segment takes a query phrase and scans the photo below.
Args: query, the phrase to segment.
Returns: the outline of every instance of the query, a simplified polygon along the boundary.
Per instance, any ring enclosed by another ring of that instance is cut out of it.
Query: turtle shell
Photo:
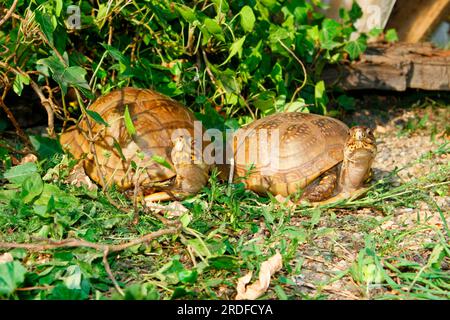
[[[306,187],[324,172],[335,166],[343,160],[343,150],[349,128],[339,120],[324,116],[306,113],[293,112],[276,114],[257,120],[247,126],[242,128],[235,133],[234,138],[235,177],[246,184],[247,188],[261,194],[270,193],[286,196]]]
[[[147,89],[126,88],[113,91],[97,99],[88,109],[97,112],[110,126],[105,126],[94,121],[90,120],[93,136],[97,136],[94,145],[96,154],[107,184],[114,182],[120,189],[127,189],[131,187],[137,182],[143,185],[150,183],[168,180],[176,175],[175,171],[154,161],[153,156],[157,156],[166,160],[172,168],[171,153],[173,146],[173,139],[179,134],[184,134],[188,133],[191,137],[195,137],[194,131],[200,130],[200,138],[202,127],[194,126],[195,117],[192,112],[179,103],[166,96]],[[97,183],[102,184],[90,148],[90,144],[86,138],[88,130],[86,121],[81,121],[77,127],[72,127],[61,135],[60,140],[63,147],[77,158],[81,158],[85,154],[84,166],[87,174]],[[136,133],[132,137],[125,126],[124,114],[127,105]],[[132,162],[145,169],[139,176],[138,180],[132,166]]]

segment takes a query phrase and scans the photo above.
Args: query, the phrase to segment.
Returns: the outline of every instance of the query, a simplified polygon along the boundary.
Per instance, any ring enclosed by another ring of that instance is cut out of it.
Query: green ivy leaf
[[[0,263],[0,296],[8,296],[14,293],[15,291],[25,280],[26,268],[21,265],[18,261],[11,261],[13,262]]]
[[[21,74],[17,74],[14,81],[13,85],[13,89],[16,94],[20,96],[22,92],[24,84],[28,86],[30,82],[30,78],[25,74],[26,75]]]
[[[90,90],[90,88],[85,78],[85,77],[87,73],[85,69],[81,67],[77,66],[70,66],[72,67],[65,68],[61,76],[61,80],[65,82],[69,85],[71,85],[80,89],[85,89]]]
[[[362,17],[363,13],[361,8],[357,2],[355,0],[352,5],[351,9],[348,14],[352,22],[354,22],[361,17]]]
[[[223,88],[228,93],[232,93],[239,94],[241,90],[241,85],[240,87],[239,79],[236,74],[236,71],[233,70],[228,68],[226,70],[222,71],[212,67],[212,71],[214,68],[214,74],[216,74],[218,82]]]
[[[11,183],[18,184],[22,184],[25,180],[38,171],[37,168],[36,164],[32,162],[29,162],[24,164],[15,166],[9,169],[3,174],[3,178],[5,178],[11,182]]]
[[[355,110],[355,99],[344,94],[344,95],[339,96],[337,99],[338,104],[346,110],[351,111],[351,110]]]
[[[49,296],[48,297],[49,300],[81,300],[85,299],[89,296],[82,291],[84,290],[76,289],[71,289],[67,288],[64,284],[57,284],[52,290]]]
[[[322,28],[319,33],[319,38],[321,45],[322,48],[325,49],[330,50],[340,45],[340,43],[333,40],[340,34],[341,30],[341,25],[337,22],[335,20],[329,19],[325,19],[322,24]]]
[[[69,213],[71,208],[75,208],[79,206],[79,199],[71,194],[64,192],[56,186],[57,185],[44,183],[44,187],[40,196],[35,200],[34,204],[34,208],[38,208],[40,206],[45,206],[47,212],[49,212],[56,208],[63,208]],[[51,199],[53,196],[53,200]]]
[[[241,9],[240,14],[240,23],[245,32],[249,32],[253,31],[254,26],[256,18],[250,6],[246,5]]]
[[[220,269],[231,270],[235,269],[239,267],[239,260],[235,257],[234,256],[220,255],[221,256],[217,256],[209,258],[208,261],[209,265],[216,269]]]
[[[130,136],[134,136],[136,133],[136,129],[133,123],[128,107],[128,105],[125,106],[124,116],[125,126]]]
[[[367,46],[367,42],[366,37],[362,36],[360,36],[357,40],[351,41],[350,41],[345,45],[344,49],[349,55],[351,60],[355,60],[356,59],[366,50]]]
[[[325,85],[324,80],[320,81],[315,85],[315,98],[316,106],[320,108],[321,108],[322,112],[324,112],[325,113],[328,100],[326,92]]]
[[[81,289],[81,285],[82,273],[80,267],[77,265],[70,265],[66,270],[66,275],[63,280],[64,283],[68,289]]]
[[[219,8],[222,13],[227,13],[229,10],[229,6],[227,1],[225,0],[212,0],[212,1],[215,5],[217,13],[218,11],[219,13]]]
[[[284,112],[307,112],[307,104],[306,104],[304,99],[302,98],[300,98],[296,100],[298,101],[291,102],[286,104],[285,107]]]
[[[386,31],[385,37],[386,41],[391,42],[397,42],[399,39],[397,33],[395,29],[390,29]]]
[[[203,23],[209,33],[213,35],[215,38],[223,42],[225,42],[224,34],[223,33],[222,29],[218,23],[214,20],[210,18],[206,18]]]
[[[113,295],[113,299],[137,300],[158,300],[160,297],[158,290],[156,289],[155,285],[147,283],[141,284],[135,283],[127,286],[124,293],[126,295],[123,297],[118,294]]]
[[[63,6],[63,1],[61,0],[55,0],[55,13],[57,17],[60,17]]]
[[[167,161],[164,157],[157,155],[152,155],[151,159],[157,163],[171,170],[172,170],[172,167]]]
[[[103,125],[107,127],[109,127],[109,125],[102,117],[98,112],[91,110],[87,109],[86,112],[89,117],[93,119],[93,120],[99,124]]]
[[[35,19],[38,24],[39,24],[42,31],[51,45],[55,44],[54,43],[53,35],[54,29],[53,24],[51,20],[51,16],[46,13],[44,13],[40,11],[35,11]]]
[[[91,93],[90,88],[85,78],[86,74],[86,70],[78,66],[65,67],[67,66],[58,58],[54,56],[50,56],[50,57],[39,60],[35,63],[46,66],[50,69],[52,73],[52,77],[59,85],[64,94],[66,94],[68,86],[72,86],[79,89],[83,94],[89,98],[94,98],[93,94]]]
[[[315,26],[309,27],[307,30],[307,36],[311,41],[315,42],[319,41],[320,36],[320,32],[318,27],[316,24]]]
[[[132,77],[136,75],[134,74],[131,66],[131,62],[130,58],[126,56],[121,52],[117,49],[107,44],[100,44],[105,48],[110,56],[115,60],[119,62],[119,73],[125,76],[126,76]]]
[[[185,20],[189,23],[192,23],[198,20],[196,15],[195,10],[183,4],[177,4],[175,8],[182,17]]]
[[[26,203],[30,203],[33,199],[41,194],[43,190],[44,185],[42,179],[38,173],[34,173],[28,177],[22,184],[21,197],[25,204]]]
[[[231,58],[237,54],[238,54],[239,57],[241,57],[242,51],[242,47],[245,41],[246,37],[247,36],[244,36],[234,41],[230,47],[230,51],[229,55],[225,61],[221,64],[221,66],[227,63]]]
[[[29,135],[30,141],[37,152],[41,158],[50,158],[56,154],[61,154],[64,152],[63,151],[59,143],[56,139],[52,139],[47,137],[35,135]]]
[[[383,29],[379,28],[373,28],[373,29],[369,31],[368,35],[371,37],[378,37],[383,31]]]
[[[197,279],[198,275],[198,272],[195,270],[186,270],[186,269],[179,272],[178,273],[178,279],[183,283],[195,283]]]
[[[97,15],[95,18],[95,20],[99,28],[100,29],[101,29],[106,21],[106,17],[108,13],[109,7],[108,5],[104,3],[100,3],[99,6],[97,13]]]
[[[277,0],[258,0],[258,2],[262,3],[262,4],[270,9],[274,8],[277,4]]]

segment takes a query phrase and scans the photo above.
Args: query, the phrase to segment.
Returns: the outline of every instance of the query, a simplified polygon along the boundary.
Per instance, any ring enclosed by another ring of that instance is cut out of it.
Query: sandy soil
[[[330,228],[331,232],[323,236],[318,236],[310,242],[299,247],[298,254],[300,259],[304,259],[301,274],[294,279],[300,292],[312,296],[322,293],[329,299],[364,299],[374,297],[381,293],[383,289],[376,289],[364,293],[349,275],[325,286],[321,285],[351,266],[356,259],[359,251],[364,248],[366,235],[381,236],[388,231],[392,233],[414,231],[409,236],[405,236],[402,241],[398,242],[393,252],[385,252],[386,256],[404,255],[425,264],[430,252],[423,246],[434,239],[436,235],[430,227],[417,232],[412,230],[424,225],[433,226],[443,230],[442,218],[436,209],[424,201],[409,207],[394,208],[388,215],[371,208],[363,208],[355,211],[349,210],[338,210],[334,219],[324,218],[317,228]],[[377,139],[378,153],[374,163],[374,182],[385,177],[396,168],[406,167],[395,178],[394,186],[435,171],[438,164],[448,164],[450,154],[432,155],[421,163],[411,164],[422,155],[435,150],[449,139],[448,125],[450,118],[449,108],[441,107],[412,109],[397,109],[391,112],[381,112],[377,110],[363,109],[349,117],[346,122],[350,125],[355,124],[365,125],[373,128]],[[447,194],[441,195],[431,193],[430,195],[444,213],[448,225],[450,225],[450,195],[447,188]],[[408,131],[409,123],[417,123],[425,117],[429,117],[423,127]]]

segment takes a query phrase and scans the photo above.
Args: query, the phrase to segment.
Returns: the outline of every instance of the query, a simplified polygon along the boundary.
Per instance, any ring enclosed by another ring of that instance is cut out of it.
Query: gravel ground
[[[375,134],[377,141],[378,152],[373,165],[375,180],[381,179],[397,168],[405,167],[398,175],[394,186],[412,179],[429,174],[435,169],[437,165],[447,164],[449,161],[449,154],[435,155],[419,163],[411,164],[415,160],[426,153],[437,150],[442,143],[449,142],[450,138],[447,126],[450,122],[450,112],[448,108],[435,108],[430,107],[410,110],[399,109],[392,113],[390,119],[386,120],[375,111],[363,110],[353,115],[353,120],[365,123],[375,129]],[[442,209],[448,212],[450,211],[450,195],[444,196],[433,195],[434,199]],[[426,116],[428,119],[422,128],[418,128],[412,132],[408,132],[406,129],[408,122],[418,122]],[[406,210],[416,214],[417,210]],[[420,211],[427,210],[423,207],[419,207]],[[397,211],[404,212],[403,208]]]
[[[324,286],[320,285],[333,278],[336,274],[349,268],[356,259],[359,251],[365,247],[365,235],[381,236],[387,232],[406,232],[415,230],[423,224],[443,228],[442,220],[438,211],[424,202],[420,202],[411,207],[395,208],[388,216],[369,207],[356,210],[338,210],[334,219],[325,216],[316,228],[329,228],[334,231],[323,236],[317,236],[313,241],[300,246],[298,252],[299,257],[304,259],[301,275],[294,279],[298,286],[297,290],[307,295],[315,297],[319,294],[325,294],[327,299],[366,299],[384,292],[380,289],[372,290],[369,295],[348,276]],[[359,124],[373,128],[377,139],[378,153],[373,165],[374,173],[374,181],[381,179],[397,168],[405,167],[394,180],[394,186],[435,171],[437,164],[448,164],[449,154],[433,155],[420,163],[410,164],[425,153],[436,150],[443,143],[449,140],[448,126],[450,118],[449,109],[444,107],[422,108],[396,109],[392,111],[382,111],[375,109],[362,109],[346,119],[349,125]],[[397,244],[396,251],[390,255],[403,254],[410,255],[415,259],[421,259],[426,262],[429,252],[423,245],[434,240],[435,232],[431,229],[424,228],[418,232],[412,232],[411,236],[405,236],[403,240]],[[449,226],[450,224],[450,193],[442,195],[430,194],[443,211]],[[415,128],[412,124],[420,122],[424,117],[429,119],[419,128]]]

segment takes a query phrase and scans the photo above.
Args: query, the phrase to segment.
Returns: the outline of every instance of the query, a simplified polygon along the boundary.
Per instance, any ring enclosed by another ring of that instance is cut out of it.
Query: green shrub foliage
[[[352,23],[362,14],[357,4],[348,12],[341,11],[341,23],[324,17],[322,11],[323,5],[320,1],[286,0],[236,0],[174,1],[162,0],[98,1],[36,0],[18,2],[14,15],[1,27],[0,40],[4,53],[1,57],[0,71],[6,74],[15,92],[20,95],[31,80],[43,87],[49,82],[50,87],[58,89],[52,93],[66,115],[76,114],[77,104],[71,102],[69,87],[76,87],[87,103],[97,96],[118,87],[131,86],[155,89],[184,103],[196,111],[202,113],[207,126],[225,124],[216,116],[219,112],[226,119],[239,119],[239,123],[228,120],[225,125],[236,126],[257,117],[286,110],[309,111],[324,114],[330,99],[349,101],[330,94],[321,77],[325,65],[356,59],[366,48],[366,36],[349,37],[355,30]],[[13,0],[3,1],[6,8],[12,6]]]

